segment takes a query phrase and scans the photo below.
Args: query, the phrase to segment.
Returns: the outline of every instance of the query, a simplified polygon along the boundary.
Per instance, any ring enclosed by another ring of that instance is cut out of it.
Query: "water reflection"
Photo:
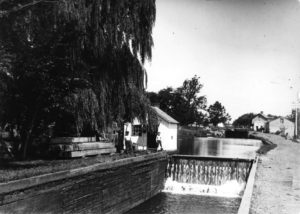
[[[261,146],[261,141],[257,140],[247,139],[238,139],[216,138],[189,138],[185,139],[179,139],[179,154],[189,155],[204,156],[224,157],[235,158],[239,158],[254,159],[256,152]]]
[[[237,213],[243,192],[251,166],[251,161],[245,161],[233,160],[229,158],[254,159],[256,151],[261,147],[261,142],[256,140],[234,139],[196,138],[190,139],[179,140],[179,154],[192,156],[190,158],[184,157],[174,157],[170,159],[167,171],[167,179],[164,191],[140,205],[129,211],[127,214],[170,214],[176,213],[180,214],[185,213],[193,214],[200,213],[213,213],[226,214]],[[202,157],[213,157],[217,159],[199,158]],[[224,159],[225,157],[230,159]]]

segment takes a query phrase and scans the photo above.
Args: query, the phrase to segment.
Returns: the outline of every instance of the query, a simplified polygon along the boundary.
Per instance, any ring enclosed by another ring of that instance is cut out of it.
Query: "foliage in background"
[[[38,1],[28,0],[2,0],[0,4],[0,23],[1,27],[0,36],[0,77],[1,97],[0,116],[2,124],[7,122],[17,125],[21,134],[22,146],[24,157],[29,143],[35,137],[46,131],[49,125],[56,124],[56,135],[84,135],[97,129],[104,130],[114,121],[120,124],[139,116],[143,121],[148,110],[148,103],[144,92],[145,74],[143,64],[146,59],[151,59],[153,42],[152,37],[152,29],[156,15],[155,0],[42,0]]]
[[[252,124],[252,119],[254,118],[255,114],[253,113],[247,113],[245,114],[244,114],[237,118],[233,123],[234,126],[237,127],[246,127],[250,128]]]
[[[230,115],[227,113],[225,108],[220,102],[216,101],[214,104],[209,106],[207,110],[208,110],[209,115],[209,119],[210,123],[211,123],[215,126],[220,123],[225,123],[230,121],[231,119]]]
[[[203,86],[199,81],[200,77],[195,76],[191,79],[183,81],[183,85],[175,89],[168,87],[159,91],[157,94],[153,92],[149,92],[148,96],[152,104],[159,104],[160,108],[171,116],[175,119],[180,122],[181,125],[186,125],[196,123],[201,124],[205,121],[205,116],[202,111],[205,110],[207,101],[205,96],[199,96],[201,90]]]

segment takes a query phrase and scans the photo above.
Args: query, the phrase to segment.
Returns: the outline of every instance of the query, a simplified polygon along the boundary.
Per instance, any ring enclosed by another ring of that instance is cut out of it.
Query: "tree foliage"
[[[37,1],[29,0],[2,0],[0,4],[0,56],[7,56],[0,59],[0,87],[6,90],[4,94],[0,93],[1,99],[5,100],[5,104],[1,104],[2,120],[16,123],[20,128],[23,142],[27,142],[35,136],[43,132],[49,124],[55,123],[57,135],[83,135],[86,129],[104,129],[114,121],[121,123],[125,120],[130,120],[134,117],[145,119],[146,113],[149,109],[147,99],[144,93],[145,75],[143,64],[146,59],[151,59],[153,42],[152,37],[152,28],[156,17],[155,0],[41,0]]]
[[[237,118],[233,123],[234,126],[237,127],[248,127],[250,128],[252,124],[252,119],[254,118],[255,114],[253,113],[247,113],[245,114],[244,114]]]
[[[200,123],[203,118],[203,113],[200,111],[205,109],[207,100],[205,96],[198,96],[203,86],[199,81],[200,77],[195,76],[192,78],[184,81],[182,86],[175,89],[168,87],[159,91],[158,94],[152,92],[147,94],[149,97],[152,103],[159,103],[161,109],[167,113],[175,119],[181,123],[179,124],[186,125],[191,124],[195,122]]]
[[[226,123],[226,122],[231,120],[231,118],[229,114],[227,113],[225,108],[220,102],[216,101],[214,104],[209,106],[208,111],[209,115],[209,119],[210,123],[211,123],[215,126],[220,123]]]

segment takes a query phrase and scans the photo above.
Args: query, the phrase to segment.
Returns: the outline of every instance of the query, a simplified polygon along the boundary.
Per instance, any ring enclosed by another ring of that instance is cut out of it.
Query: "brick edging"
[[[89,172],[107,169],[108,168],[113,168],[123,166],[128,164],[142,161],[146,160],[157,159],[162,159],[167,158],[167,152],[158,152],[160,153],[149,154],[136,157],[125,158],[110,162],[99,163],[89,166],[83,167],[67,170],[51,173],[40,175],[22,179],[11,181],[4,183],[0,183],[0,194],[6,193],[14,191],[28,188],[34,186],[59,180],[73,177],[85,174]]]
[[[250,210],[251,202],[251,201],[253,190],[255,179],[256,172],[257,168],[258,161],[258,157],[256,157],[252,165],[249,176],[247,182],[245,190],[239,207],[238,214],[248,214]]]

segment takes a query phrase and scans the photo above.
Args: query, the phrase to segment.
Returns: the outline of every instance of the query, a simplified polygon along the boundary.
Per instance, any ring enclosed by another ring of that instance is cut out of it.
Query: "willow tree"
[[[6,120],[15,122],[20,127],[24,154],[26,154],[27,146],[31,139],[44,131],[49,124],[55,124],[57,135],[83,135],[86,130],[104,129],[114,121],[121,123],[134,117],[144,119],[149,107],[144,94],[144,86],[146,82],[146,73],[143,66],[144,61],[151,59],[153,42],[152,37],[152,30],[155,20],[155,0],[1,0],[0,5],[0,39],[1,49],[13,56],[11,65],[5,73],[1,70],[4,81],[10,81],[10,95],[5,109],[13,113]]]

